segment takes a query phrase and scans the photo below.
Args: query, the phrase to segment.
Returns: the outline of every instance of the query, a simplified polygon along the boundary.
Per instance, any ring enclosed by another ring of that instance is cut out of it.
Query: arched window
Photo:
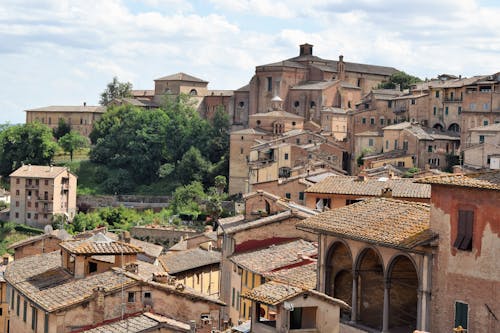
[[[190,93],[188,93],[192,96],[196,96],[197,94],[197,90],[195,89],[191,89]]]
[[[295,101],[294,103],[294,107],[299,107],[300,103],[299,101]]]

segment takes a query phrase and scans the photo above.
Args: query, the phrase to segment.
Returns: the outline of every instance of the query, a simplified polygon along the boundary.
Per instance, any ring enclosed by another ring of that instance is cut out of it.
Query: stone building
[[[437,235],[431,231],[429,224],[430,208],[428,204],[396,200],[387,198],[373,198],[336,209],[330,210],[311,217],[297,224],[297,229],[316,233],[319,239],[318,252],[318,291],[342,300],[351,306],[351,311],[342,311],[342,325],[346,332],[411,332],[415,329],[430,330],[431,310],[430,306],[431,296],[432,245]]]
[[[62,241],[67,240],[73,238],[64,230],[52,230],[54,231],[47,232],[41,235],[29,237],[29,238],[21,240],[12,244],[7,248],[10,250],[14,250],[14,259],[17,260],[29,256],[45,253],[49,253],[54,251],[59,250],[59,245]]]
[[[85,102],[82,106],[51,106],[25,110],[26,114],[26,123],[38,122],[46,125],[52,129],[58,128],[60,122],[63,121],[70,126],[71,130],[77,131],[79,133],[83,136],[88,137],[93,128],[93,124],[99,120],[105,112],[107,108],[100,106],[87,106]]]
[[[10,210],[10,220],[14,222],[26,224],[37,227],[43,227],[52,223],[55,216],[62,215],[66,222],[72,220],[76,212],[77,177],[65,167],[29,165],[24,165],[19,168],[10,174],[10,184],[12,199]]]
[[[484,126],[481,126],[469,129],[469,132],[465,140],[462,144],[463,158],[463,166],[474,169],[500,169],[500,122]]]
[[[191,321],[197,328],[197,332],[209,332],[220,329],[220,311],[224,304],[216,299],[196,292],[182,284],[171,285],[161,267],[137,260],[137,255],[144,250],[127,243],[113,240],[100,233],[89,238],[72,240],[60,243],[61,250],[23,258],[15,261],[9,265],[5,274],[10,313],[10,332],[19,332],[56,333],[92,329],[98,324],[103,324],[122,319],[126,316],[150,310],[182,322],[187,325]]]
[[[224,310],[223,318],[234,325],[248,316],[248,307],[243,317],[243,304],[240,299],[244,281],[240,270],[236,269],[234,263],[230,260],[231,256],[246,252],[292,241],[299,238],[310,241],[315,241],[315,236],[309,233],[297,230],[295,226],[298,222],[317,213],[305,207],[284,200],[277,196],[261,191],[245,194],[245,214],[234,217],[219,219],[218,235],[222,244],[222,253],[220,289],[220,299],[228,305]],[[253,279],[253,275],[245,277],[247,282]]]
[[[249,115],[265,112],[271,109],[273,97],[277,96],[284,100],[283,108],[306,119],[320,123],[322,107],[338,107],[344,109],[353,108],[360,97],[381,82],[387,80],[391,74],[397,72],[395,68],[346,62],[341,55],[338,60],[323,59],[313,54],[313,45],[305,44],[299,46],[299,56],[273,63],[257,66],[248,86],[240,88],[234,99],[236,115],[244,127],[248,127]]]
[[[170,251],[160,257],[159,261],[165,271],[177,281],[201,293],[217,298],[219,294],[220,265],[221,261],[221,253],[217,251],[213,251],[210,245],[209,249],[200,247],[177,251]]]
[[[439,234],[439,246],[432,269],[432,311],[431,332],[448,332],[460,326],[468,332],[496,332],[500,330],[500,302],[500,273],[498,262],[500,255],[500,217],[498,205],[500,201],[500,174],[498,170],[483,173],[469,174],[456,174],[423,178],[420,182],[432,185],[430,225],[432,231]]]

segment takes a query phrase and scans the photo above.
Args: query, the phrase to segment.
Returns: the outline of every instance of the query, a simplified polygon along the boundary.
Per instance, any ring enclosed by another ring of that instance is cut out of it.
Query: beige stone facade
[[[10,220],[17,223],[21,223],[39,227],[43,227],[52,223],[55,216],[62,215],[66,222],[72,220],[76,212],[77,177],[65,167],[25,165],[10,174],[12,201],[10,213]]]
[[[34,109],[26,110],[26,123],[38,122],[46,125],[52,129],[54,129],[58,127],[60,121],[63,121],[70,126],[71,130],[74,130],[87,138],[93,129],[93,124],[99,120],[106,111],[106,107],[96,106],[87,106],[85,103],[81,106],[51,106],[38,108]]]
[[[477,169],[500,169],[500,122],[493,124],[469,129],[469,134],[466,140],[463,144],[463,164],[467,167]]]

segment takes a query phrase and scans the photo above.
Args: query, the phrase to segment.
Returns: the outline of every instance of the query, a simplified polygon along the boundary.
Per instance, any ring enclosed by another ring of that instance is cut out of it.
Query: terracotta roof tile
[[[316,287],[317,277],[317,263],[318,262],[314,261],[309,263],[295,267],[291,268],[279,269],[269,273],[265,273],[264,276],[269,279],[275,281],[289,284],[306,289],[313,289]]]
[[[380,196],[384,188],[392,188],[392,196],[396,198],[430,198],[431,194],[430,186],[416,183],[413,179],[390,179],[383,181],[375,179],[370,179],[360,180],[356,177],[332,176],[312,186],[305,190],[306,193],[342,194],[343,195],[376,196]]]
[[[94,333],[113,333],[136,332],[149,332],[154,329],[158,330],[165,327],[174,329],[177,332],[189,332],[190,328],[189,324],[182,322],[156,314],[149,313],[145,313],[139,315],[120,320],[83,331],[83,332]]]
[[[192,82],[209,83],[206,81],[201,79],[185,73],[181,72],[174,74],[155,79],[155,81],[188,81]]]
[[[5,274],[5,279],[15,288],[21,292],[48,312],[52,312],[85,301],[93,296],[93,290],[98,287],[104,287],[106,291],[113,290],[119,288],[123,285],[128,286],[136,283],[137,281],[125,275],[113,270],[98,274],[91,275],[85,278],[80,279],[76,279],[61,267],[61,255],[58,250],[54,252],[31,256],[16,260],[9,265]]]
[[[99,233],[87,239],[69,240],[60,243],[60,246],[71,253],[78,254],[97,254],[101,255],[114,254],[135,254],[144,252],[142,248],[120,241],[115,241],[106,236],[101,233]]]
[[[216,251],[206,251],[200,248],[195,248],[182,251],[171,251],[159,257],[159,260],[166,271],[170,274],[175,274],[197,268],[220,263],[221,259],[221,253]]]
[[[70,173],[66,167],[49,166],[31,165],[24,165],[19,168],[10,174],[10,177],[35,178],[49,178],[51,179],[56,177],[60,174],[64,172]]]
[[[451,174],[427,177],[422,178],[417,180],[418,183],[429,184],[449,185],[454,186],[477,188],[483,189],[500,190],[500,170],[493,171],[479,173],[467,174]]]
[[[280,283],[278,282],[271,281],[257,287],[247,291],[242,294],[241,296],[248,299],[266,304],[272,305],[276,305],[286,300],[303,292],[302,288]]]
[[[410,249],[435,237],[435,234],[430,231],[429,223],[430,219],[430,206],[426,204],[382,198],[371,198],[354,204],[331,210],[309,218],[297,225],[297,229],[333,235],[391,247]]]
[[[300,265],[304,260],[302,256],[317,256],[317,246],[313,243],[300,239],[295,241],[276,245],[272,245],[266,248],[254,251],[234,255],[230,257],[231,261],[244,268],[260,274],[267,273],[277,269],[292,265]]]

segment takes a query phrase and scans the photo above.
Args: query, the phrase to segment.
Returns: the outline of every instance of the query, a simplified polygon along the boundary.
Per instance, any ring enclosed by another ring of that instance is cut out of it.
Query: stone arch
[[[455,132],[459,133],[460,131],[460,125],[456,123],[452,123],[448,128],[449,131]]]
[[[196,89],[192,88],[194,89],[191,89],[189,94],[192,96],[196,96],[198,94]]]
[[[325,265],[326,269],[325,283],[326,287],[325,294],[338,298],[346,302],[347,304],[352,305],[352,289],[353,277],[352,272],[353,262],[351,250],[345,242],[341,240],[336,240],[331,245],[327,253]],[[349,316],[350,312],[344,312],[342,316]]]
[[[358,276],[358,287],[357,300],[352,304],[358,308],[358,318],[360,323],[371,328],[380,330],[382,328],[384,295],[384,266],[382,257],[376,249],[371,247],[367,247],[360,252],[357,258],[355,269]]]
[[[403,253],[399,253],[390,260],[387,271],[387,281],[390,288],[389,295],[389,329],[393,329],[397,331],[412,331],[416,329],[418,308],[418,291],[420,283],[417,266],[411,257]]]
[[[437,123],[433,125],[433,128],[441,131],[444,130],[444,126],[440,123]]]

